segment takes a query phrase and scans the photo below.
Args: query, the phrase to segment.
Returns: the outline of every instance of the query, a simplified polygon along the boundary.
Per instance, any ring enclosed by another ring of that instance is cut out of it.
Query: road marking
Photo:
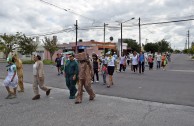
[[[182,72],[194,72],[194,70],[167,70],[169,71]]]

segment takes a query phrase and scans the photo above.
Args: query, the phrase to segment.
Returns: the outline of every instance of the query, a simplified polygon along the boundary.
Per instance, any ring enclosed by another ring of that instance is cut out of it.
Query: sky
[[[75,42],[76,38],[75,25],[78,20],[78,40],[81,39],[84,41],[94,40],[104,42],[104,23],[108,25],[105,26],[105,41],[108,42],[110,37],[113,36],[113,42],[118,42],[118,40],[121,36],[121,22],[123,22],[123,38],[130,38],[139,42],[139,30],[138,23],[140,18],[140,24],[153,23],[158,22],[180,20],[194,18],[194,0],[1,0],[0,17],[0,34],[16,34],[16,32],[20,32],[30,37],[34,37],[39,36],[40,40],[44,39],[45,36],[51,37],[56,34],[59,43],[64,43]],[[184,49],[187,38],[188,29],[190,33],[190,43],[194,41],[194,21],[191,21],[174,23],[153,25],[145,25],[141,26],[141,41],[144,45],[147,41],[153,43],[164,39],[168,41],[173,49]]]

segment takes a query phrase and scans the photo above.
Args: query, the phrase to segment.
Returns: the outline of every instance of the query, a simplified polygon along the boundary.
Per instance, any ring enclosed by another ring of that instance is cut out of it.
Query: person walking
[[[68,88],[70,92],[69,100],[70,99],[75,99],[75,95],[77,91],[76,86],[76,85],[78,78],[78,71],[79,73],[78,68],[78,63],[74,60],[74,56],[72,53],[69,57],[69,59],[66,63],[65,68],[64,75],[66,79],[66,85]]]
[[[80,104],[82,102],[83,92],[83,86],[84,86],[86,90],[89,95],[89,100],[94,100],[95,96],[95,94],[93,90],[92,89],[91,84],[91,80],[93,76],[94,72],[93,74],[93,69],[90,61],[89,58],[88,54],[84,53],[80,53],[79,55],[78,53],[78,57],[77,59],[79,62],[79,78],[78,91],[76,99],[75,104]]]
[[[139,73],[144,73],[145,65],[144,67],[145,59],[144,55],[142,51],[141,50],[138,58],[139,69]]]
[[[103,84],[106,85],[106,77],[108,73],[108,71],[107,64],[103,64],[102,67],[102,72],[103,80]]]
[[[132,67],[134,72],[138,71],[137,70],[138,64],[138,59],[137,52],[135,51],[133,52],[132,61]]]
[[[110,52],[108,53],[109,57],[107,58],[108,62],[108,70],[109,78],[109,82],[107,86],[107,88],[110,88],[111,85],[113,85],[113,75],[115,67],[114,69],[116,61],[116,60],[113,56],[112,57]]]
[[[117,54],[116,53],[115,51],[113,55],[113,56],[115,59],[115,71],[118,72],[118,63],[119,63]]]
[[[149,70],[152,70],[153,68],[153,63],[154,59],[151,54],[150,56],[149,54],[148,58]]]
[[[12,57],[13,59],[13,60],[16,65],[18,78],[18,83],[20,90],[19,88],[18,92],[24,92],[23,76],[23,66],[22,62],[18,57],[16,54]]]
[[[163,54],[162,59],[162,64],[163,70],[166,70],[167,60],[166,54]]]
[[[126,62],[126,57],[122,54],[121,58],[120,59],[120,65],[119,72],[121,72],[121,70],[125,71],[126,66],[125,68]]]
[[[50,93],[51,89],[45,86],[44,81],[44,68],[42,60],[41,62],[41,58],[38,54],[37,56],[34,56],[34,60],[35,62],[33,66],[33,72],[34,78],[33,89],[35,96],[31,99],[34,100],[40,99],[39,89],[40,88],[41,89],[46,92],[47,97]],[[38,87],[39,85],[39,88]]]
[[[16,91],[18,83],[18,78],[16,70],[17,71],[16,65],[15,65],[13,60],[10,56],[8,59],[7,57],[8,66],[7,64],[7,69],[8,73],[3,83],[3,84],[5,87],[8,93],[8,96],[4,99],[11,99],[16,98]],[[10,87],[12,87],[14,92],[12,92],[10,91]]]
[[[61,59],[60,54],[57,54],[57,58],[55,60],[56,65],[58,73],[58,76],[62,73],[61,68]]]
[[[99,73],[98,75],[99,70],[100,66],[99,68],[99,63],[97,55],[95,54],[96,53],[92,54],[92,61],[93,67],[94,75],[92,79],[92,84],[94,81],[95,76],[94,78],[95,74],[96,76],[96,81],[98,84],[99,80]]]
[[[156,58],[157,64],[157,69],[160,69],[161,63],[161,55],[158,51]]]

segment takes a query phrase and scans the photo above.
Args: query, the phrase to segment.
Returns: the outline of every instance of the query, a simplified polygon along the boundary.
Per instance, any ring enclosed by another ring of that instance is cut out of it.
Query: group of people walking
[[[64,74],[66,85],[69,90],[69,99],[75,99],[75,104],[78,104],[82,102],[82,98],[84,90],[83,86],[89,95],[89,100],[94,100],[95,94],[92,88],[91,84],[95,82],[95,75],[96,77],[96,83],[100,82],[99,81],[99,72],[102,72],[103,84],[110,88],[113,84],[113,76],[115,69],[117,72],[117,63],[119,59],[115,52],[112,56],[111,52],[105,53],[107,54],[99,58],[94,52],[91,59],[87,53],[83,52],[83,53],[76,54],[76,58],[74,54],[70,54],[68,58],[61,56],[58,53],[55,61],[58,72],[58,75]],[[24,92],[23,79],[23,68],[21,60],[15,55],[7,58],[8,65],[6,66],[7,68],[8,74],[4,81],[4,85],[8,93],[7,99],[11,99],[16,98],[17,88],[21,88],[17,92]],[[131,63],[131,70],[135,72],[139,69],[139,73],[144,73],[145,69],[145,60],[147,60],[149,65],[149,70],[153,69],[154,58],[151,54],[146,58],[142,51],[138,54],[134,51],[132,56],[128,57],[123,55],[120,58],[120,65],[119,72],[126,70],[126,65]],[[32,100],[40,99],[39,88],[46,92],[46,96],[50,95],[51,89],[45,86],[44,79],[44,68],[43,63],[39,55],[34,55],[33,74],[34,81],[33,86],[33,90],[35,95]],[[162,66],[164,70],[166,65],[168,61],[165,53],[162,55],[158,52],[156,56],[157,69],[160,69],[160,66]],[[10,87],[12,87],[13,91],[10,90]],[[108,79],[106,78],[108,74]]]

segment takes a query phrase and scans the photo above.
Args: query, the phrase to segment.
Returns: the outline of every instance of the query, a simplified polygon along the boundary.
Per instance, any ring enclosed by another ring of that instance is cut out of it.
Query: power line
[[[56,5],[43,0],[39,0],[42,2],[49,5],[57,8],[63,10],[67,12],[70,12],[71,13],[79,16],[85,18],[94,22],[95,22],[96,19],[93,19],[89,17],[87,17],[78,13],[73,11],[73,10],[60,7]]]

